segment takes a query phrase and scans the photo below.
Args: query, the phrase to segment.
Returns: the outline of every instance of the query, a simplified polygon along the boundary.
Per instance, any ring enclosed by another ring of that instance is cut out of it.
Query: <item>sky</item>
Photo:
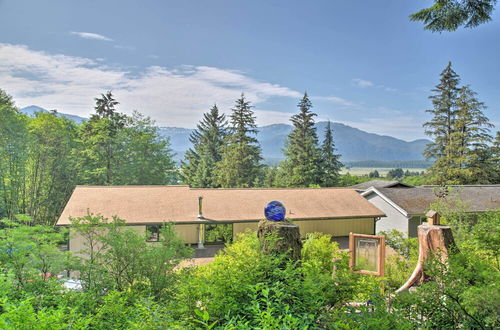
[[[36,105],[51,110],[88,117],[93,111],[96,97],[110,89],[120,103],[118,111],[129,114],[136,110],[151,117],[161,126],[195,127],[202,115],[215,103],[227,114],[242,91],[253,104],[258,124],[286,123],[297,110],[296,106],[305,91],[310,96],[318,119],[339,122],[370,132],[397,137],[408,141],[425,137],[422,124],[431,117],[424,111],[432,106],[428,98],[439,79],[439,75],[450,60],[464,85],[471,86],[488,108],[485,113],[498,128],[500,124],[500,18],[497,10],[491,22],[472,29],[460,29],[455,32],[434,33],[424,30],[422,23],[409,21],[408,15],[433,3],[429,1],[376,0],[327,0],[323,1],[267,0],[242,1],[236,0],[85,0],[0,0],[0,88],[12,95],[18,107]]]

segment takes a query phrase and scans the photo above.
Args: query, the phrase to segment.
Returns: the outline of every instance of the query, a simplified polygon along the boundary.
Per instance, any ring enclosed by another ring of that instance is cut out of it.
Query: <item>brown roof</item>
[[[370,181],[364,182],[351,186],[351,188],[353,188],[357,190],[366,190],[371,187],[380,188],[403,188],[407,187],[408,188],[413,187],[413,186],[402,183],[398,181],[376,180],[372,180]]]
[[[465,185],[463,186],[450,186],[449,192],[444,198],[452,202],[458,200],[464,203],[465,211],[472,212],[479,212],[491,210],[500,210],[500,185]],[[422,186],[411,188],[382,188],[376,189],[389,199],[406,211],[409,214],[424,214],[432,203],[438,201],[438,195],[443,196],[441,187],[436,186]]]
[[[279,200],[284,204],[287,210],[287,218],[298,219],[345,218],[386,216],[385,214],[357,193],[354,189],[348,188],[262,189],[192,189],[187,186],[77,186],[60,217],[57,224],[62,225],[70,224],[69,217],[80,217],[86,215],[88,211],[95,214],[100,214],[108,218],[116,215],[130,223],[158,223],[163,222],[190,223],[198,223],[198,197],[203,197],[203,217],[208,220],[233,222],[248,221],[258,221],[264,217],[263,210],[266,204],[273,200]]]

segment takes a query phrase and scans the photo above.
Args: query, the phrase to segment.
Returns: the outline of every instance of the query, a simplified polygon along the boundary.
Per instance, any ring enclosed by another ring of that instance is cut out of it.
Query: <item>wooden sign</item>
[[[353,271],[359,273],[384,277],[385,257],[385,238],[381,236],[360,234],[350,233],[349,238],[350,262],[350,266]]]

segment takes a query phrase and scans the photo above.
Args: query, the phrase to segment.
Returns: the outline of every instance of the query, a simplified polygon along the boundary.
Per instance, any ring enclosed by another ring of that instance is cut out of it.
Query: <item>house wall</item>
[[[377,194],[373,193],[364,197],[387,215],[376,222],[376,233],[383,231],[389,231],[394,229],[399,231],[407,235],[409,234],[409,222],[408,218]]]
[[[198,225],[191,224],[189,225],[175,225],[174,230],[179,237],[186,243],[190,243],[193,244],[198,242]],[[86,248],[84,245],[84,238],[79,234],[74,233],[70,228],[69,250],[75,253]],[[141,225],[137,226],[127,226],[126,228],[136,231],[139,235],[145,235],[146,227]]]
[[[295,221],[293,222],[299,226],[301,235],[303,236],[308,233],[315,232],[320,232],[331,235],[335,237],[344,236],[348,236],[350,232],[365,234],[373,234],[374,226],[374,218],[356,218],[354,219],[341,219],[311,220]],[[248,229],[256,231],[259,223],[254,222],[252,223],[233,223],[233,239],[240,233],[243,233]]]
[[[417,237],[418,235],[417,228],[422,222],[422,217],[420,216],[414,216],[410,218],[409,223],[409,227],[408,231],[409,233],[409,237]]]
[[[315,232],[322,232],[337,237],[348,236],[350,232],[365,234],[373,234],[374,222],[374,218],[356,218],[353,219],[310,220],[296,221],[294,223],[299,225],[301,234],[303,236],[308,233]],[[174,230],[179,237],[182,238],[185,243],[194,244],[198,242],[198,225],[194,224],[187,224],[185,225],[179,224],[174,226]],[[85,249],[83,236],[76,234],[70,230],[70,251],[75,253]],[[248,223],[233,223],[233,239],[240,233],[244,233],[248,229],[256,231],[258,226],[258,222],[252,222]],[[137,226],[128,226],[125,228],[134,230],[141,235],[145,234],[146,226]]]

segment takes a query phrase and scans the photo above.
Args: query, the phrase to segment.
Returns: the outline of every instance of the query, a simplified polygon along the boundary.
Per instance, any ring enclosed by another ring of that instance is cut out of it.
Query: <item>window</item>
[[[146,227],[146,241],[151,242],[158,242],[160,237],[160,225],[149,225],[147,226]]]

